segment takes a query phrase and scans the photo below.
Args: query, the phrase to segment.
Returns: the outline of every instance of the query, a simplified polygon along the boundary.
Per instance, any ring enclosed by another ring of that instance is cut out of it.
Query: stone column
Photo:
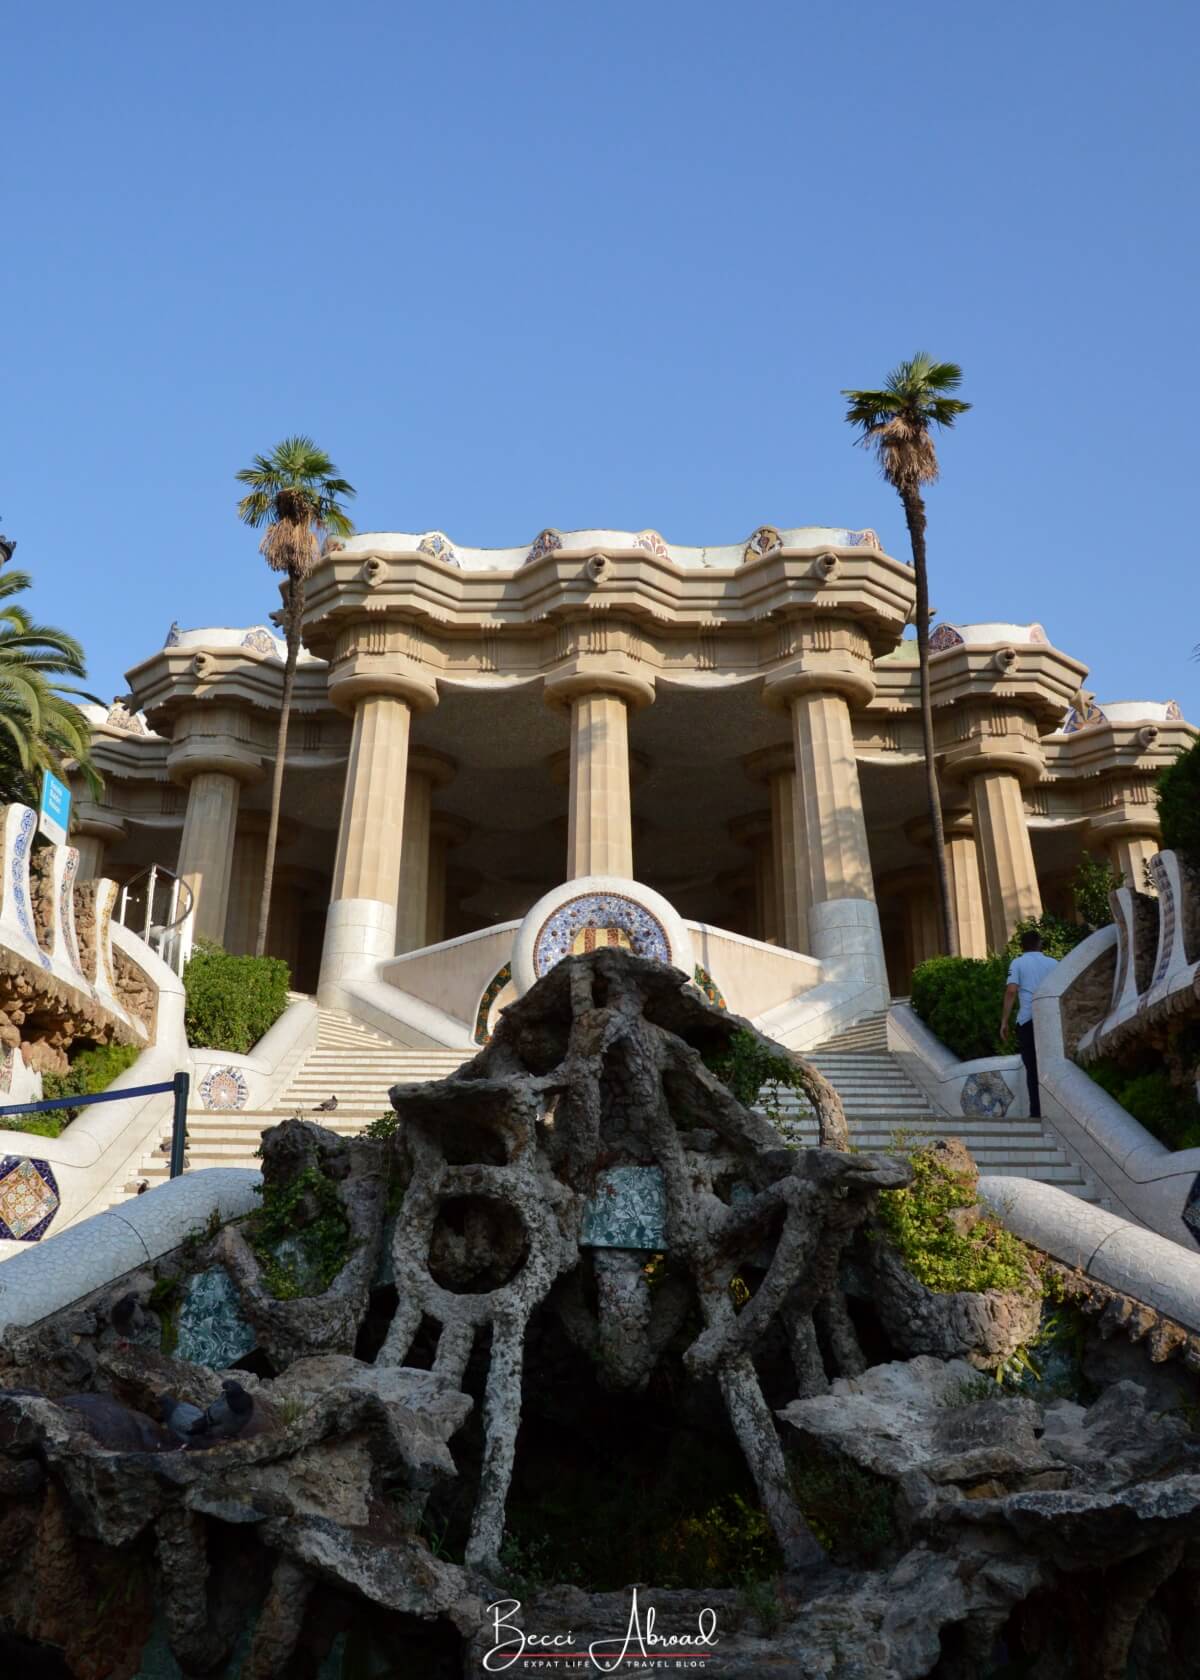
[[[804,860],[798,853],[798,833],[796,821],[796,771],[794,751],[791,746],[779,746],[750,755],[745,767],[751,776],[766,782],[770,799],[770,868],[774,896],[776,941],[784,948],[805,954],[809,948],[808,913],[809,899],[808,877]]]
[[[435,786],[445,785],[453,776],[455,767],[452,760],[424,749],[412,749],[409,754],[399,881],[396,949],[398,953],[419,949],[426,944],[430,912],[431,840],[432,800]]]
[[[961,956],[975,958],[987,957],[987,928],[978,853],[970,811],[947,812],[944,817],[945,845],[952,911],[955,917]]]
[[[80,857],[76,879],[82,881],[99,878],[104,872],[107,847],[125,838],[127,830],[124,820],[111,810],[76,796],[73,803],[73,816],[69,843],[78,850]]]
[[[879,882],[880,899],[895,900],[901,907],[904,919],[905,949],[911,970],[930,958],[941,954],[940,920],[933,872],[926,864],[888,872]]]
[[[470,832],[470,825],[461,819],[444,813],[433,813],[430,825],[428,882],[427,889],[427,915],[424,944],[437,944],[446,938],[447,908],[448,856],[449,849],[464,843]]]
[[[1114,871],[1124,877],[1123,884],[1139,892],[1149,892],[1154,890],[1148,881],[1146,874],[1146,863],[1162,848],[1159,835],[1143,833],[1122,833],[1113,837],[1109,847],[1109,860]]]
[[[232,954],[247,955],[255,952],[265,864],[267,815],[262,812],[245,813],[238,823],[233,853],[224,940],[225,949]]]
[[[730,835],[737,843],[747,846],[752,855],[754,899],[754,938],[767,943],[780,942],[777,925],[772,813],[759,811],[733,820],[729,826]]]
[[[194,896],[193,936],[220,943],[224,941],[240,784],[236,775],[206,769],[191,777],[177,868],[177,872]]]
[[[398,892],[406,793],[411,708],[407,698],[388,692],[366,694],[357,702],[344,792],[321,971],[322,994],[342,979],[371,973],[379,962],[395,954]]]
[[[970,780],[971,806],[982,880],[988,947],[1002,952],[1018,921],[1040,917],[1042,905],[1024,807],[1022,784],[1018,775],[1007,769],[990,769],[975,773]]]
[[[1094,819],[1087,828],[1085,843],[1087,849],[1104,853],[1113,869],[1124,876],[1123,884],[1141,893],[1153,891],[1146,878],[1145,867],[1147,860],[1161,849],[1161,835],[1154,806],[1131,796],[1142,789],[1119,788],[1114,806]]]
[[[177,718],[166,766],[170,779],[187,787],[188,793],[176,871],[193,895],[193,936],[221,943],[225,938],[234,843],[241,786],[261,781],[265,774],[260,754],[253,744],[253,724],[239,708],[210,701],[191,706]]]
[[[967,806],[943,811],[943,824],[952,913],[957,927],[960,956],[976,958],[986,957],[988,950],[987,930],[979,862],[971,813]],[[926,848],[932,847],[929,817],[923,816],[906,825],[905,832],[909,839]],[[936,946],[940,952],[940,931]],[[937,918],[935,881],[935,919]]]
[[[647,679],[597,670],[593,672],[572,671],[547,678],[545,694],[548,703],[569,706],[570,732],[567,880],[596,875],[633,878],[633,835],[628,718],[631,706],[648,703],[654,690]]]
[[[869,664],[857,653],[847,651],[791,662],[767,678],[764,696],[768,703],[785,708],[791,721],[795,776],[792,805],[794,814],[793,873],[798,906],[805,906],[808,952],[827,962],[849,958],[857,979],[879,988],[881,999],[886,997],[886,969],[853,738],[850,704],[866,704],[875,692]],[[847,636],[847,649],[858,644]]]

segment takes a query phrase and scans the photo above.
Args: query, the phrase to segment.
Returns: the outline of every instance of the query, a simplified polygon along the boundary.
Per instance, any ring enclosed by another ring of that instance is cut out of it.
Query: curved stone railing
[[[259,1204],[255,1189],[262,1182],[260,1173],[252,1169],[218,1168],[184,1175],[114,1209],[87,1218],[51,1242],[29,1247],[0,1266],[0,1333],[11,1326],[28,1326],[172,1251],[190,1236],[204,1231],[214,1212],[223,1223],[249,1213]]]

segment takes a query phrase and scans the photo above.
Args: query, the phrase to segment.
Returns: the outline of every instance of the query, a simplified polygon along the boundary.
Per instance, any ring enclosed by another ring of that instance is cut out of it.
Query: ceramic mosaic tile
[[[263,627],[257,627],[245,633],[240,646],[272,657],[277,652],[274,638]]]
[[[710,1003],[719,1008],[727,1009],[726,1001],[709,972],[699,965],[695,965],[693,977],[694,982]]]
[[[58,1186],[51,1165],[43,1160],[5,1155],[0,1161],[0,1238],[30,1242],[40,1240],[50,1225],[60,1205]]]
[[[1200,1246],[1200,1174],[1196,1174],[1182,1214],[1183,1221],[1194,1241]]]
[[[659,1252],[666,1248],[666,1203],[662,1170],[657,1167],[624,1166],[611,1168],[598,1174],[595,1191],[585,1206],[580,1243],[585,1246],[635,1249]]]
[[[244,1107],[248,1098],[248,1086],[244,1075],[240,1069],[232,1066],[219,1066],[212,1069],[200,1083],[199,1092],[203,1106],[207,1109],[221,1111],[236,1110]]]
[[[963,1114],[981,1118],[1001,1119],[1005,1116],[1014,1099],[1014,1094],[1004,1077],[998,1072],[983,1072],[969,1075],[965,1081],[960,1096],[960,1107]]]
[[[497,971],[482,994],[476,1014],[474,1037],[475,1042],[481,1045],[486,1045],[490,1038],[488,1023],[492,1007],[500,993],[512,978],[511,964],[506,963]]]
[[[626,944],[637,955],[667,964],[672,960],[670,943],[662,923],[646,907],[623,895],[614,893],[584,894],[561,905],[544,922],[534,941],[533,964],[535,974],[540,978],[564,957],[605,943]]]
[[[194,1275],[190,1280],[179,1313],[176,1358],[219,1370],[225,1369],[252,1351],[257,1344],[255,1332],[244,1317],[236,1289],[223,1267],[216,1267]]]

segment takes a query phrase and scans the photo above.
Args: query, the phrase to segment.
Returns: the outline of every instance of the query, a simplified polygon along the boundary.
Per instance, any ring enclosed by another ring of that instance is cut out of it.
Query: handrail
[[[102,1092],[0,1106],[0,1120],[5,1117],[48,1112],[65,1108],[76,1108],[156,1094],[173,1093],[174,1100],[169,1175],[173,1179],[184,1171],[184,1151],[186,1132],[186,1116],[190,1083],[189,1073],[181,1070],[169,1081],[134,1087],[123,1087]]]
[[[127,914],[132,893],[136,901],[141,884],[145,883],[145,911],[141,936],[180,976],[192,950],[192,915],[195,896],[190,885],[173,870],[156,863],[145,868],[123,885],[115,917],[122,926],[128,927]],[[156,922],[154,918],[155,898],[161,882],[163,887],[170,884],[165,920]]]

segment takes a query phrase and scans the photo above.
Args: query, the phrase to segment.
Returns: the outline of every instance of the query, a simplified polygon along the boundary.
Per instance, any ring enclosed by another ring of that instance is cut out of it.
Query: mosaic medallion
[[[434,531],[424,534],[417,545],[417,552],[431,557],[451,566],[460,568],[461,564],[453,545],[443,532]]]
[[[241,643],[241,647],[255,651],[266,656],[274,656],[277,652],[274,638],[263,627],[257,627],[248,631],[244,636]]]
[[[878,534],[871,527],[856,531],[847,530],[844,534],[844,545],[849,547],[862,546],[871,546],[878,549],[882,548]]]
[[[506,963],[497,972],[484,990],[477,1009],[474,1032],[474,1041],[483,1046],[489,1041],[490,1035],[488,1026],[491,1009],[500,993],[511,981],[512,977],[511,963]]]
[[[115,699],[106,716],[106,726],[129,733],[145,735],[148,730],[139,716],[121,701]]]
[[[252,1351],[257,1345],[255,1332],[244,1316],[236,1289],[223,1267],[216,1267],[191,1276],[179,1311],[177,1344],[174,1357],[218,1370],[226,1369]]]
[[[664,560],[671,560],[670,551],[659,533],[652,530],[646,530],[637,534],[633,540],[632,547],[645,550]]]
[[[664,1251],[666,1245],[666,1204],[662,1170],[657,1167],[620,1166],[608,1169],[598,1175],[594,1192],[585,1205],[580,1243],[584,1246]]]
[[[1086,699],[1080,704],[1069,709],[1060,728],[1062,733],[1074,733],[1107,721],[1105,713],[1092,699]]]
[[[1004,1077],[999,1072],[983,1072],[969,1075],[965,1081],[960,1096],[960,1106],[962,1114],[982,1118],[1003,1119],[1015,1096]]]
[[[177,621],[173,621],[169,629],[164,644],[165,649],[180,645],[181,639],[181,630]]]
[[[47,1161],[6,1155],[0,1162],[0,1238],[30,1242],[39,1240],[49,1227],[60,1205],[59,1191],[52,1168]]]
[[[198,1087],[203,1107],[212,1110],[235,1110],[244,1107],[248,1098],[248,1086],[244,1075],[240,1069],[230,1066],[212,1068]]]
[[[952,625],[943,623],[935,627],[929,638],[929,648],[931,652],[939,652],[958,646],[963,645],[964,639],[960,632]]]
[[[782,547],[782,539],[778,529],[768,526],[763,526],[756,529],[747,541],[743,553],[743,560],[747,562],[774,552]]]
[[[619,894],[606,892],[581,895],[559,906],[543,923],[535,938],[533,956],[534,974],[539,978],[564,957],[608,946],[622,946],[645,958],[667,964],[672,960],[670,943],[663,925],[651,911],[631,898]]]
[[[552,528],[547,528],[540,533],[531,546],[526,557],[526,562],[535,560],[562,548],[562,536]]]

